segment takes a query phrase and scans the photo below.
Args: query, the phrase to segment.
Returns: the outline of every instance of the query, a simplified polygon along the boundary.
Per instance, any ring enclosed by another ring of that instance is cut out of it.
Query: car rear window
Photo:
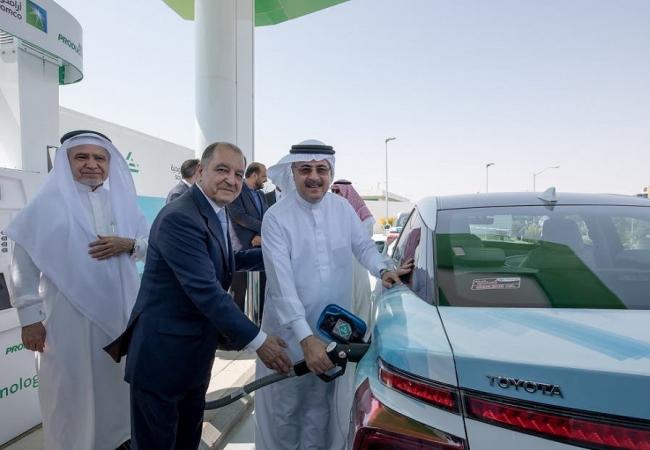
[[[477,208],[439,211],[435,237],[436,272],[438,281],[439,304],[453,306],[583,308],[624,309],[650,309],[650,207],[606,206],[566,206],[546,207],[540,206]]]

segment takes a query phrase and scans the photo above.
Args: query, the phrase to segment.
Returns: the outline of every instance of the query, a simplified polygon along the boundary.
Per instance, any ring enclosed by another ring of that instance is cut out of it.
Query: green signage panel
[[[318,11],[344,2],[349,0],[255,0],[255,26],[261,26],[274,25],[286,21]],[[162,0],[184,19],[190,20],[194,20],[194,0]]]

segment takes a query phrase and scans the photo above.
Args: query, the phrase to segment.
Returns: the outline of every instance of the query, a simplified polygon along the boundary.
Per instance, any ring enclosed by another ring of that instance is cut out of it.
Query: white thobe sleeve
[[[137,261],[143,261],[145,260],[148,247],[148,240],[149,228],[145,218],[142,216],[140,221],[139,228],[137,234],[135,238],[136,241],[135,250],[132,256],[133,259]]]
[[[136,241],[135,250],[132,256],[133,259],[137,261],[144,261],[146,257],[146,253],[148,248],[148,238],[141,237],[135,239]]]
[[[291,264],[289,248],[289,239],[283,235],[281,226],[273,215],[266,215],[262,224],[262,245],[267,282],[268,298],[273,298],[273,306],[277,312],[277,316],[282,327],[290,326],[298,342],[313,334],[313,332],[308,324],[304,306],[297,293],[294,276]]]
[[[45,315],[43,305],[43,301],[39,292],[39,288],[41,273],[25,250],[19,244],[14,244],[14,248],[11,267],[11,281],[10,285],[11,293],[11,303],[17,310],[21,326],[27,326],[45,320]]]
[[[367,269],[372,275],[379,278],[381,269],[393,269],[394,265],[390,259],[385,257],[379,253],[375,244],[368,234],[366,223],[362,223],[352,208],[347,212],[352,214],[351,223],[351,236],[352,250],[354,255],[361,265]]]

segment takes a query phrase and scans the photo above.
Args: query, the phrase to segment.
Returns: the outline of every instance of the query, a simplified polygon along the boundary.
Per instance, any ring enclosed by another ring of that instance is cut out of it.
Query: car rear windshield
[[[436,229],[436,263],[440,305],[483,307],[541,307],[564,308],[650,309],[650,207],[565,205],[549,208],[538,206],[476,208],[439,211]]]

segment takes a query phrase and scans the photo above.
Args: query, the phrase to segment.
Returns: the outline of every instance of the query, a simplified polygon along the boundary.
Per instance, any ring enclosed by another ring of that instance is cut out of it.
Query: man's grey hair
[[[201,165],[205,168],[207,168],[215,152],[226,148],[231,150],[241,155],[244,161],[244,165],[246,165],[246,158],[243,152],[239,147],[234,144],[226,142],[214,142],[206,147],[202,154],[201,159]]]

